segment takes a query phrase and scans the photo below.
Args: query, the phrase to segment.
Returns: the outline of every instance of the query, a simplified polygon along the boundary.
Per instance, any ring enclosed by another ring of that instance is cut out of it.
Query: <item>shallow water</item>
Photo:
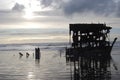
[[[39,60],[35,60],[33,55],[34,51],[33,50],[29,51],[12,51],[0,51],[0,80],[71,80],[70,65],[66,63],[65,53],[63,50],[62,54],[59,50],[51,49],[45,49],[41,50],[41,59]],[[118,48],[114,48],[111,55],[112,55],[112,60],[110,61],[110,65],[109,69],[110,73],[110,78],[108,79],[102,79],[105,80],[120,80],[120,50]],[[23,56],[21,57],[19,56],[18,52],[22,52],[23,54]],[[30,56],[28,57],[27,58],[25,52],[29,52]]]
[[[18,54],[17,55],[18,51],[1,51],[0,54],[0,80],[69,80],[70,75],[69,74],[69,70],[67,66],[66,65],[64,54],[60,55],[58,51],[55,51],[47,50],[45,51],[41,51],[42,55],[41,53],[41,59],[39,60],[35,60],[33,54],[31,54],[35,51],[29,51],[30,55],[27,59],[25,54],[24,56],[20,58]],[[26,51],[22,52],[25,53],[25,52]]]

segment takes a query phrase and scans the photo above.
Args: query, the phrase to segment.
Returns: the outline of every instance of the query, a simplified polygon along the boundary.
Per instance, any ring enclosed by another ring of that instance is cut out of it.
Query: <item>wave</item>
[[[55,43],[28,43],[14,44],[0,44],[0,51],[22,51],[31,50],[29,51],[33,50],[32,51],[36,48],[38,47],[42,49],[43,50],[48,50],[46,49],[54,50],[58,50],[66,48],[66,47],[70,45],[69,44],[68,42],[57,42]],[[120,41],[118,41],[114,44],[113,48],[118,48],[116,49],[120,48]]]
[[[49,49],[54,50],[52,49],[56,50],[59,50],[64,48],[69,44],[66,42],[61,42],[57,43],[31,43],[17,44],[0,44],[0,51],[24,51],[29,50],[29,51],[33,50],[38,47],[44,50],[45,49]]]

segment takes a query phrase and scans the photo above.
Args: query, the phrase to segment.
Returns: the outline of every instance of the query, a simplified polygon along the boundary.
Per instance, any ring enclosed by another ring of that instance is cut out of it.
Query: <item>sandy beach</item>
[[[70,77],[69,72],[69,67],[66,66],[66,62],[64,53],[63,52],[60,56],[59,51],[55,50],[51,50],[47,49],[49,50],[45,49],[47,50],[41,50],[41,59],[39,60],[35,60],[34,55],[33,56],[34,51],[20,51],[24,54],[23,55],[22,57],[19,56],[18,51],[0,51],[0,80],[69,80]],[[29,57],[26,57],[26,52],[28,52],[30,54]]]
[[[65,49],[60,47],[58,48],[54,48],[54,50],[52,45],[52,47],[46,46],[50,48],[48,49],[41,49],[41,56],[40,60],[35,60],[33,53],[34,53],[34,49],[33,51],[32,49],[28,51],[26,50],[18,50],[4,51],[0,51],[0,80],[69,80],[71,79],[70,66],[70,65],[66,63],[65,53]],[[119,80],[120,78],[120,53],[119,47],[114,47],[111,55],[112,55],[113,60],[111,60],[109,70],[111,74],[110,75],[111,79],[109,80]],[[29,57],[26,57],[26,52],[28,52],[30,54]],[[19,56],[19,52],[23,53],[23,56],[21,57]],[[116,71],[115,67],[116,65],[117,69]]]

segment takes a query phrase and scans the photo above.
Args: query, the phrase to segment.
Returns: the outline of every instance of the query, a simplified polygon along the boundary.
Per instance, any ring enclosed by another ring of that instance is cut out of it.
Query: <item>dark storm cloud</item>
[[[60,10],[61,8],[66,15],[71,15],[75,13],[88,13],[89,15],[89,12],[92,12],[96,14],[101,15],[107,16],[112,15],[114,14],[115,16],[120,17],[120,1],[116,2],[114,1],[116,0],[40,0],[41,4],[45,6],[43,7],[47,7],[52,5],[52,3],[58,4],[56,5],[60,7],[59,8]]]
[[[117,11],[116,9],[117,14],[116,12],[117,17],[120,17],[120,0],[117,4]]]
[[[24,7],[25,9],[24,5],[17,3],[13,6],[12,10],[15,11],[23,11]]]
[[[70,0],[69,2],[62,5],[63,7],[64,12],[67,14],[72,14],[76,13],[89,12],[89,11],[92,12],[99,14],[105,14],[106,15],[111,13],[114,12],[116,5],[114,1],[112,0]]]
[[[89,15],[89,12],[93,12],[93,13],[106,16],[113,15],[117,17],[120,17],[120,1],[115,2],[115,0],[70,0],[69,2],[65,3],[64,3],[61,5],[63,10],[65,14],[70,15],[74,14],[75,13],[88,13]]]
[[[39,3],[44,7],[42,8],[46,7],[50,7],[50,6],[58,9],[58,7],[60,7],[62,2],[64,1],[62,0],[37,0],[41,2]]]

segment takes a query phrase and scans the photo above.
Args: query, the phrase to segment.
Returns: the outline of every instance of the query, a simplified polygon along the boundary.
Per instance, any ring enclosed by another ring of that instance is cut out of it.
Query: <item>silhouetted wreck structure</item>
[[[109,35],[110,32],[110,28],[111,29],[113,28],[106,26],[106,24],[70,24],[69,28],[70,28],[69,34],[70,38],[70,41],[71,47],[67,49],[66,55],[73,56],[78,55],[76,56],[81,55],[86,55],[84,56],[90,55],[88,56],[93,55],[100,56],[104,55],[104,56],[106,55],[107,57],[110,53],[114,43],[115,43],[115,42],[117,38],[116,37],[111,45]]]
[[[114,44],[117,39],[116,37],[113,42],[112,44],[110,41],[110,35],[109,35],[111,27],[106,26],[106,24],[70,24],[69,27],[70,31],[69,29],[70,45],[70,47],[68,48],[66,48],[66,60],[68,64],[69,62],[71,75],[71,80],[109,80],[111,79],[110,64],[111,57],[110,55],[112,48]]]

